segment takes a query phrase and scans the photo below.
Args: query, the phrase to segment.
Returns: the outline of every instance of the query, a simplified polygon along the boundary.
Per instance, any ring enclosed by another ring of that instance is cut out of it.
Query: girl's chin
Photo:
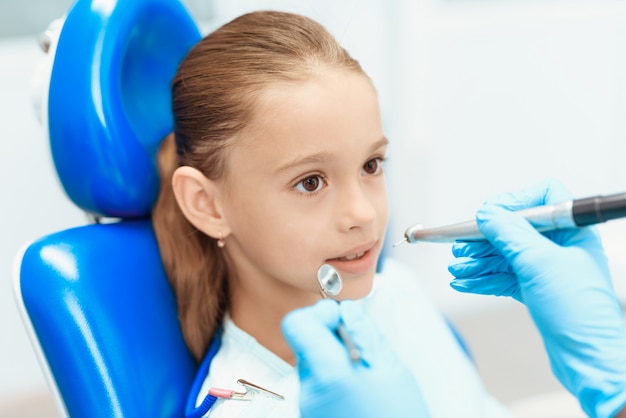
[[[372,290],[373,286],[373,278],[367,282],[363,281],[362,283],[351,283],[350,286],[344,286],[340,294],[336,299],[339,300],[356,300],[364,298],[370,294]]]
[[[369,292],[357,292],[351,293],[345,292],[347,293],[341,292],[343,293],[336,298],[335,299],[339,301],[350,300],[358,300],[362,299],[366,297],[371,293]]]

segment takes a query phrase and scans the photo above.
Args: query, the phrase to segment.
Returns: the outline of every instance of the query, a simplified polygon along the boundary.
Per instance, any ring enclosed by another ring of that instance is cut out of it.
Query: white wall
[[[0,322],[1,337],[0,350],[0,400],[30,390],[37,390],[46,386],[17,312],[12,289],[13,264],[16,254],[25,243],[52,232],[72,226],[83,224],[85,220],[82,214],[69,203],[56,178],[44,132],[37,120],[31,104],[31,78],[41,53],[35,37],[0,40],[0,177],[2,181],[2,199],[0,203]]]
[[[396,48],[393,110],[396,115],[388,136],[399,143],[393,156],[391,197],[395,208],[390,231],[392,237],[400,239],[405,228],[414,223],[435,226],[472,218],[476,208],[493,194],[526,186],[546,177],[560,177],[577,197],[626,191],[626,173],[623,163],[626,152],[626,42],[625,31],[626,11],[621,1],[446,1],[424,0],[419,2],[398,1],[394,39]],[[450,258],[449,245],[418,244],[401,246],[391,251],[417,268],[446,312],[492,306],[497,300],[451,293],[446,267]],[[603,226],[606,244],[622,298],[626,295],[625,220]]]
[[[578,197],[626,191],[626,174],[622,162],[626,152],[626,70],[626,9],[620,2],[596,0],[580,1],[470,1],[439,0],[265,1],[218,1],[211,7],[215,17],[204,25],[209,28],[247,10],[272,7],[305,13],[327,25],[370,74],[379,89],[387,133],[392,142],[388,167],[392,213],[389,244],[400,239],[406,227],[417,222],[430,226],[469,219],[481,202],[495,193],[522,187],[548,176],[561,178]],[[0,242],[0,321],[3,333],[0,351],[0,399],[44,384],[15,308],[10,282],[13,258],[22,244],[50,232],[85,223],[83,215],[68,202],[55,177],[44,134],[33,116],[30,100],[30,77],[40,53],[33,37],[0,42],[0,128],[3,188],[8,191],[0,206],[1,237]],[[449,245],[419,244],[388,250],[414,267],[445,313],[470,315],[481,308],[497,309],[508,301],[454,293],[448,286]],[[616,221],[603,229],[620,296],[626,295],[625,221]]]

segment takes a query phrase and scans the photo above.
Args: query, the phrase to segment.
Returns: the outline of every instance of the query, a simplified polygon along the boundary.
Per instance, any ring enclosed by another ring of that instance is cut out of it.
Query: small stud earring
[[[222,235],[220,232],[219,237],[219,238],[216,243],[218,248],[224,248],[225,246],[225,242],[223,238],[222,239]]]

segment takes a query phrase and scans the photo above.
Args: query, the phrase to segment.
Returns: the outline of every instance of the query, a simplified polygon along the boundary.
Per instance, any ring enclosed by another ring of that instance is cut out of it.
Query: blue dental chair
[[[61,183],[68,197],[92,218],[108,220],[55,233],[30,243],[18,257],[14,286],[18,305],[61,415],[75,417],[183,417],[185,401],[198,366],[184,344],[177,317],[176,302],[163,270],[150,219],[151,208],[157,197],[159,185],[156,156],[160,142],[172,129],[173,122],[170,107],[170,82],[180,61],[201,36],[195,23],[179,0],[77,0],[66,15],[58,36],[50,46],[51,75],[43,118],[48,130],[52,157]]]

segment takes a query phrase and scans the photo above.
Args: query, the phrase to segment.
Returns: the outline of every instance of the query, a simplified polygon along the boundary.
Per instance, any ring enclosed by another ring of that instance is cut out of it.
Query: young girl
[[[342,275],[344,287],[339,299],[357,299],[418,381],[432,417],[475,417],[508,416],[484,390],[475,369],[413,277],[392,262],[386,262],[382,273],[375,276],[388,216],[383,163],[389,141],[383,132],[376,91],[363,70],[321,25],[299,15],[275,12],[257,12],[238,17],[201,40],[181,64],[172,86],[175,133],[165,141],[160,157],[162,189],[153,217],[163,261],[177,298],[181,326],[189,348],[198,361],[210,356],[199,377],[204,383],[195,403],[200,405],[210,388],[242,390],[237,381],[242,378],[283,397],[257,396],[250,402],[226,399],[216,401],[206,415],[212,417],[298,417],[298,376],[294,369],[295,359],[281,332],[281,320],[289,311],[316,303],[321,298],[316,273],[321,264],[330,264]]]

